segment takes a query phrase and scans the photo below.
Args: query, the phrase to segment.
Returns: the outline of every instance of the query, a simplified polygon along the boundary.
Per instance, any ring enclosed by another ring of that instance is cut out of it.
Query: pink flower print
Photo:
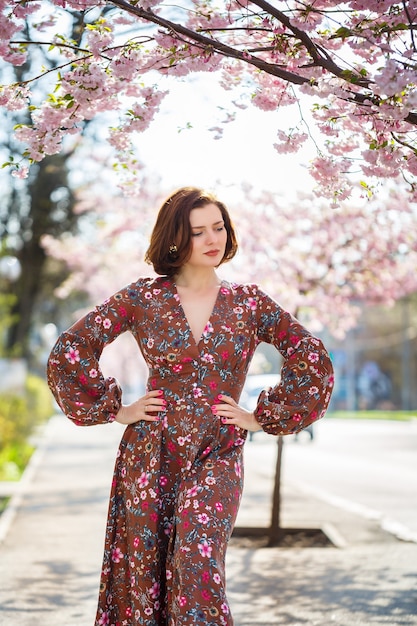
[[[302,418],[300,414],[296,413],[297,414],[294,414],[292,419],[296,422],[300,422]]]
[[[109,616],[107,612],[104,612],[101,616],[98,623],[101,626],[106,626],[111,623],[110,622]]]
[[[192,485],[194,486],[187,490],[187,494],[186,494],[188,498],[191,498],[197,495],[198,493],[198,485]]]
[[[243,313],[243,308],[239,306],[238,306],[233,309],[234,313],[238,314],[238,315]]]
[[[98,375],[98,371],[96,369],[92,368],[89,372],[89,376],[92,378],[96,378]]]
[[[112,323],[110,319],[109,318],[105,318],[103,322],[103,326],[105,329],[109,329],[111,327]]]
[[[202,513],[197,516],[198,521],[202,524],[206,524],[209,523],[210,519],[208,515],[206,513]]]
[[[299,346],[300,342],[300,338],[296,335],[291,335],[290,337],[290,341],[296,349]]]
[[[138,481],[139,486],[142,488],[146,487],[149,483],[149,480],[148,475],[146,472],[142,472],[142,473]]]
[[[209,571],[203,571],[201,578],[204,583],[208,583],[210,579],[210,575]]]
[[[151,299],[152,297],[152,296],[151,292],[145,292],[144,296],[146,300],[147,299]]]
[[[216,484],[216,478],[212,476],[207,476],[205,480],[205,483],[208,485],[212,485]]]
[[[213,327],[211,323],[209,322],[208,321],[203,331],[203,335],[205,336],[213,332]]]
[[[226,295],[228,295],[230,293],[229,289],[225,287],[221,287],[220,290],[221,294]]]
[[[119,314],[121,317],[125,317],[127,316],[127,312],[126,308],[121,306],[120,308],[119,306]]]
[[[315,352],[310,352],[308,355],[308,360],[313,363],[314,363],[318,362],[319,358],[319,354]]]
[[[88,381],[87,377],[83,374],[82,373],[79,377],[79,382],[83,385],[85,385]]]
[[[209,557],[211,556],[212,549],[209,545],[205,539],[203,542],[198,544],[198,548],[201,555],[201,556],[210,558]]]
[[[211,597],[211,596],[210,592],[206,589],[203,589],[201,593],[203,598],[205,601],[209,601]]]
[[[314,395],[318,393],[319,391],[318,387],[317,386],[313,386],[309,388],[308,392],[310,395]]]
[[[229,357],[229,352],[227,351],[223,351],[221,354],[221,356],[223,360],[227,360]]]
[[[220,502],[216,502],[215,505],[215,509],[216,507],[217,511],[222,512],[223,510],[223,504]]]
[[[132,615],[132,609],[131,607],[127,607],[125,611],[125,613],[127,617],[131,617]]]
[[[219,574],[217,573],[216,572],[213,576],[213,580],[216,584],[220,584],[221,580],[221,578]]]
[[[210,389],[214,391],[215,390],[217,389],[218,385],[219,384],[215,381],[210,381],[209,384]]]
[[[167,476],[163,475],[161,475],[159,479],[159,484],[160,482],[161,486],[165,486],[168,482]]]
[[[225,603],[224,602],[221,606],[221,609],[224,614],[229,614],[229,608],[227,604]]]
[[[214,362],[214,358],[212,354],[206,353],[204,354],[203,354],[201,358],[203,362],[208,363],[212,363]]]
[[[182,607],[183,607],[187,604],[187,600],[185,596],[181,596],[178,601],[179,605]]]
[[[68,360],[71,365],[74,365],[75,363],[80,361],[80,359],[79,350],[72,347],[65,354],[65,358]]]
[[[136,549],[139,545],[140,541],[139,537],[135,537],[133,543],[133,544]]]
[[[166,571],[166,580],[171,580],[172,578],[172,571],[168,569]]]
[[[155,289],[157,288],[153,289],[153,294],[156,295],[160,295],[158,294],[162,291],[159,289]]]
[[[102,323],[102,319],[100,315],[97,315],[95,318],[95,320],[96,324],[100,324]]]
[[[202,396],[202,389],[196,386],[195,386],[193,390],[193,394],[194,398],[198,398]],[[195,382],[194,385],[196,385]]]
[[[252,298],[248,298],[246,301],[246,302],[248,306],[251,310],[256,310],[257,306],[257,302],[256,299]]]
[[[172,368],[172,369],[175,373],[179,373],[183,368],[184,367],[180,364],[175,364]]]
[[[154,345],[154,339],[152,338],[148,338],[147,343],[147,347],[151,349]]]
[[[144,613],[148,616],[151,616],[153,613],[153,609],[151,607],[147,607],[144,609]]]
[[[124,556],[120,548],[117,547],[113,549],[111,554],[111,558],[114,563],[119,563],[120,561],[123,557]]]
[[[151,588],[150,591],[150,596],[154,599],[158,598],[160,593],[160,586],[158,582],[155,582]]]
[[[235,472],[238,477],[241,477],[241,466],[240,462],[235,462],[234,465]]]

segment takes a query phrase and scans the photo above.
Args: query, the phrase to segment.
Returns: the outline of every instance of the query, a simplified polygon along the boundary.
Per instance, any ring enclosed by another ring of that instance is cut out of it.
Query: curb
[[[45,425],[39,438],[39,443],[29,460],[20,480],[16,483],[13,483],[12,495],[2,514],[0,516],[0,545],[4,542],[11,526],[21,505],[24,496],[27,492],[30,485],[35,475],[36,471],[42,460],[49,441],[49,433],[53,418],[52,416]]]

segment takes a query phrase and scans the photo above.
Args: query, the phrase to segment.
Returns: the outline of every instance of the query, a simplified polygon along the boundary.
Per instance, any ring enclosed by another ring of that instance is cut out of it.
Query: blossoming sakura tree
[[[84,122],[112,109],[119,114],[119,122],[109,129],[109,139],[126,169],[135,167],[130,151],[131,134],[143,131],[157,114],[166,91],[163,76],[182,77],[194,72],[218,72],[219,82],[233,93],[234,107],[256,106],[265,111],[292,106],[298,111],[298,120],[290,127],[270,130],[277,135],[272,140],[278,152],[294,152],[307,141],[316,147],[316,155],[311,162],[310,171],[317,183],[316,192],[337,202],[348,197],[355,185],[361,185],[371,193],[376,180],[402,178],[408,185],[413,199],[417,198],[415,179],[417,171],[417,71],[417,1],[406,2],[349,0],[342,3],[331,0],[268,2],[264,0],[188,0],[173,4],[154,0],[114,0],[110,2],[91,0],[1,1],[0,53],[6,63],[23,65],[34,44],[50,48],[54,67],[39,67],[30,79],[20,83],[4,84],[0,90],[0,105],[13,109],[25,108],[31,110],[31,123],[17,128],[16,135],[23,144],[23,161],[13,163],[15,175],[26,176],[28,164],[59,151],[65,136],[81,134]],[[38,99],[37,86],[41,81],[50,83],[49,96]],[[69,38],[67,26],[70,19],[78,19],[78,36]]]

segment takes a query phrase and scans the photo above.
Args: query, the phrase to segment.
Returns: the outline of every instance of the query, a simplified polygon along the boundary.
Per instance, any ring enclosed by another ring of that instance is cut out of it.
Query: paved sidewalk
[[[0,626],[92,626],[94,621],[108,497],[116,449],[123,429],[116,424],[78,429],[62,416],[52,419],[45,431],[43,441],[21,487],[22,492],[13,498],[9,511],[0,518]],[[297,485],[283,483],[283,526],[320,526],[326,523],[341,547],[309,548],[258,548],[233,540],[228,553],[228,589],[236,626],[328,626],[332,624],[344,626],[417,626],[417,544],[402,542],[380,529],[377,523],[338,509],[298,490]],[[265,467],[270,467],[272,478],[276,452],[276,439],[260,435],[246,445],[246,489],[238,522],[240,526],[269,524],[271,479],[265,477]]]

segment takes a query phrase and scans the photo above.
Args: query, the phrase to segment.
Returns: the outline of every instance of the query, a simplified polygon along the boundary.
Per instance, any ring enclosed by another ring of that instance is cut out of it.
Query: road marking
[[[294,486],[303,493],[317,498],[335,507],[357,515],[369,520],[377,521],[382,529],[403,541],[417,543],[417,534],[401,523],[387,517],[381,512],[348,499],[336,496],[322,489],[296,481],[290,481]]]

